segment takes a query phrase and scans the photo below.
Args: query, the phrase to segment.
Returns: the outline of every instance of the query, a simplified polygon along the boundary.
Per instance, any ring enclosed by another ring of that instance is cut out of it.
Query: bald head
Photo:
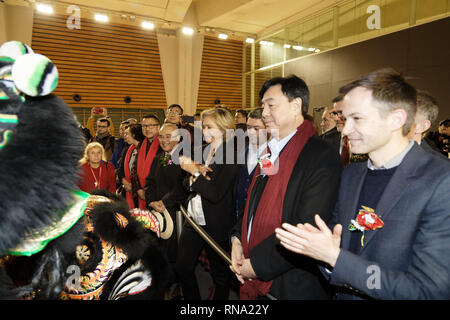
[[[159,137],[160,145],[164,152],[170,153],[177,144],[179,143],[180,139],[178,132],[178,128],[177,125],[170,123],[165,123],[160,129],[159,133]]]

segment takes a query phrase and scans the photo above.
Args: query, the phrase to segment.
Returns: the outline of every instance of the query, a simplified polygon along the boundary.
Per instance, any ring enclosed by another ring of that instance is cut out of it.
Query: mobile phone
[[[102,114],[104,109],[105,108],[99,107],[94,107],[93,109],[93,113],[96,114]]]

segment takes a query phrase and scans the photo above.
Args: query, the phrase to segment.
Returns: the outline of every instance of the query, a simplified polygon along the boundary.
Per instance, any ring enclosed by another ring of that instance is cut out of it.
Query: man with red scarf
[[[309,91],[305,81],[295,76],[290,76],[285,78],[279,77],[266,81],[260,92],[263,109],[263,121],[273,137],[268,143],[267,154],[261,157],[249,189],[243,217],[237,227],[236,237],[232,239],[232,269],[241,283],[240,295],[242,299],[257,299],[269,294],[279,299],[330,299],[330,290],[322,280],[319,269],[314,260],[291,253],[281,246],[275,236],[275,228],[288,221],[292,224],[307,223],[314,224],[314,215],[318,214],[326,221],[330,218],[336,201],[342,167],[338,152],[317,136],[316,131],[312,123],[304,119],[308,109]]]
[[[138,186],[134,187],[139,198],[139,209],[147,209],[147,204],[145,200],[145,189],[146,179],[149,174],[153,160],[157,152],[161,150],[158,137],[159,133],[160,125],[159,119],[154,114],[147,114],[149,115],[144,115],[141,123],[142,127],[142,134],[146,137],[142,143],[138,153],[136,170],[138,181]]]

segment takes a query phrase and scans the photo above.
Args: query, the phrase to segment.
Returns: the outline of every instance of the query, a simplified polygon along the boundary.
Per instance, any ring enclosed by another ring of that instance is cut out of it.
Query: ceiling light
[[[53,14],[54,12],[53,7],[51,5],[39,3],[35,5],[38,12],[48,14]]]
[[[311,52],[313,52],[317,49],[315,48],[308,48],[307,50]]]
[[[255,39],[250,37],[247,37],[246,39],[246,43],[254,43],[255,41]]]
[[[190,27],[183,27],[182,29],[182,33],[186,35],[192,35],[194,33],[194,29]]]
[[[261,41],[260,40],[260,44],[266,46],[273,46],[274,44],[275,43],[268,41],[263,41],[265,40]]]
[[[293,49],[294,49],[298,51],[300,51],[304,49],[304,47],[303,46],[295,45],[294,44]]]
[[[284,48],[288,49],[292,47],[291,46],[290,44],[284,44]]]
[[[146,21],[142,21],[141,26],[143,27],[141,28],[152,30],[154,29],[154,24],[152,22]]]
[[[95,14],[94,17],[95,20],[101,22],[108,22],[108,20],[109,20],[107,15],[101,14]]]
[[[224,33],[220,33],[218,36],[219,40],[220,39],[226,40],[228,37],[228,35]]]
[[[322,50],[318,49],[317,49],[313,52],[318,53]]]

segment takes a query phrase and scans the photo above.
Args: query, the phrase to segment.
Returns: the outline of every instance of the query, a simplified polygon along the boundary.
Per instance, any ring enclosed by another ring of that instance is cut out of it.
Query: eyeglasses
[[[334,116],[342,117],[342,111],[333,111],[330,113]]]
[[[168,110],[167,113],[169,115],[179,115],[182,113],[176,110]]]
[[[158,124],[149,124],[147,125],[142,125],[142,128],[152,128],[157,127],[160,125]]]

